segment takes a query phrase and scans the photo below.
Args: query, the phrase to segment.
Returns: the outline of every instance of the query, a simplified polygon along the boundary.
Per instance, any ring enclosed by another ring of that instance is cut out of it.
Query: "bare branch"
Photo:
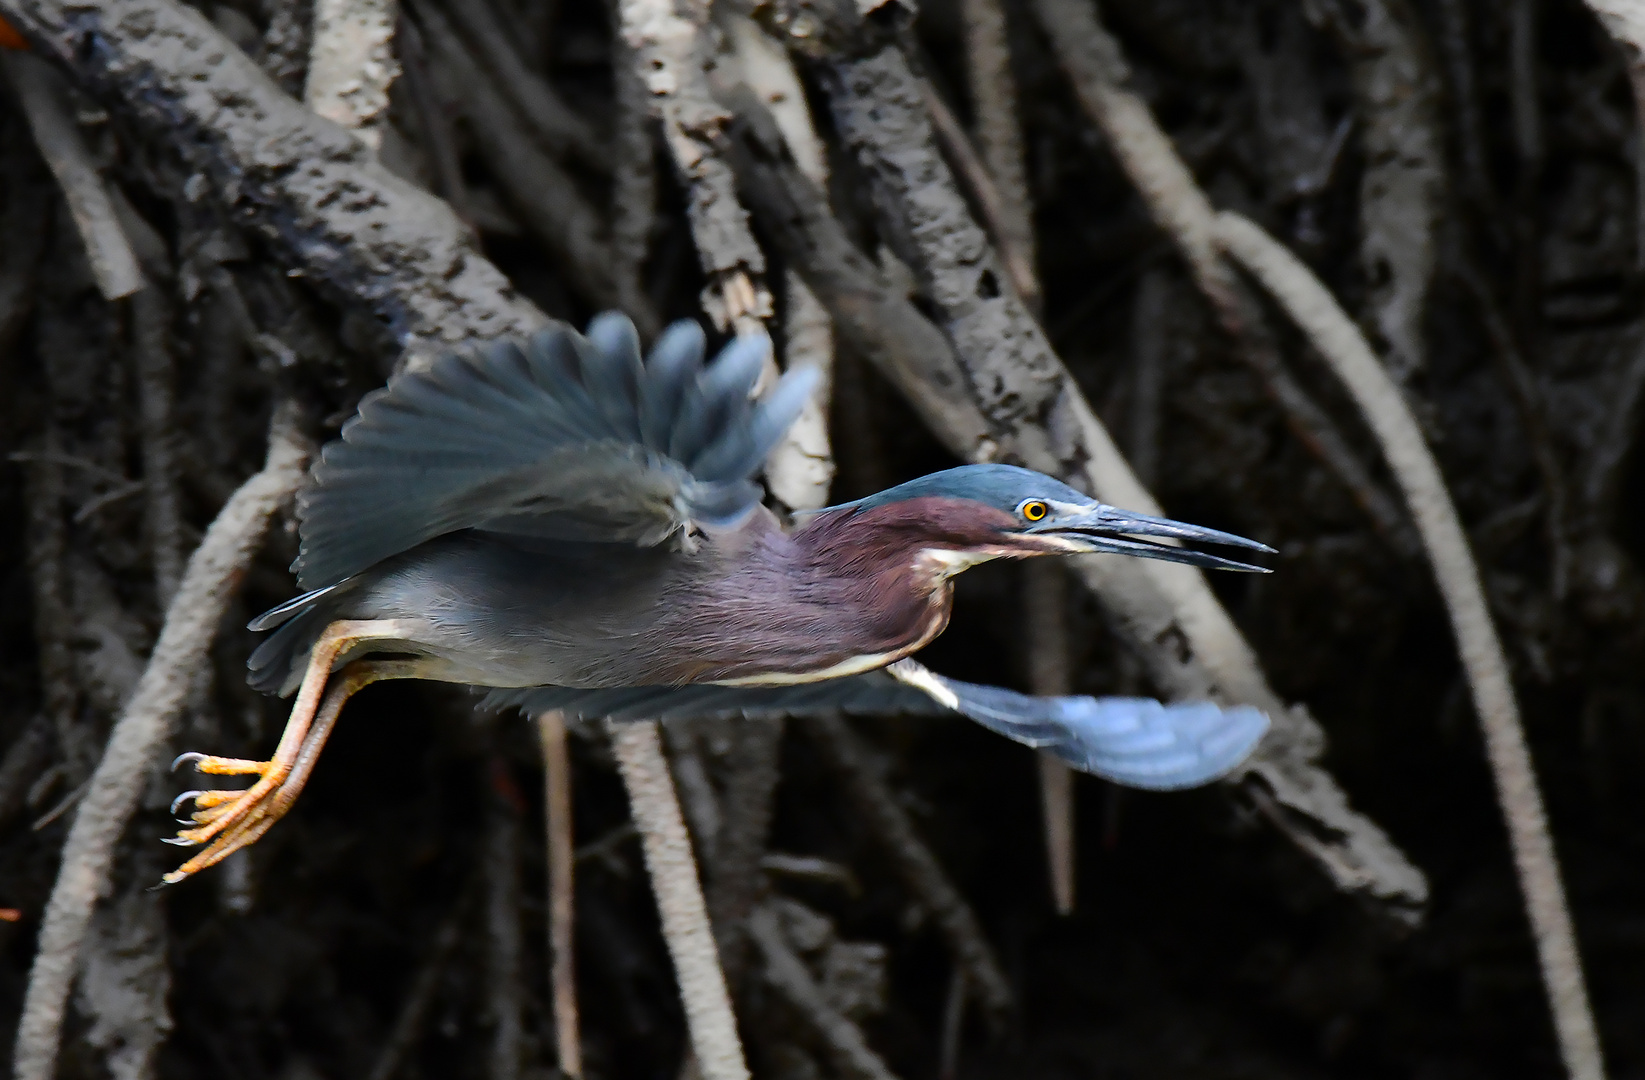
[[[1031,691],[1037,695],[1060,696],[1072,693],[1069,653],[1067,599],[1068,580],[1065,568],[1049,560],[1034,560],[1024,565],[1025,583],[1022,614]],[[1043,752],[1038,755],[1042,816],[1053,901],[1059,915],[1070,915],[1074,909],[1076,860],[1073,807],[1073,773],[1067,764]]]
[[[1370,291],[1371,322],[1388,347],[1383,361],[1402,384],[1425,366],[1424,318],[1436,265],[1436,234],[1446,185],[1444,147],[1438,117],[1439,81],[1428,60],[1416,14],[1405,0],[1348,0],[1332,23],[1352,73],[1365,163],[1360,186],[1361,260]]]
[[[271,515],[294,492],[301,479],[307,451],[296,434],[290,409],[278,410],[264,468],[239,488],[216,518],[190,559],[157,643],[135,693],[116,724],[65,842],[58,876],[45,912],[14,1051],[15,1080],[50,1080],[56,1060],[65,1006],[94,906],[107,887],[115,845],[133,812],[157,753],[163,748],[185,699],[194,669],[203,663],[225,606],[259,545]]]
[[[960,7],[977,142],[982,162],[998,193],[999,221],[995,238],[1029,308],[1038,312],[1041,296],[1034,267],[1036,249],[1021,127],[1017,114],[1017,91],[1008,43],[1006,12],[1000,0],[962,0]],[[1026,276],[1017,268],[1026,267]]]
[[[545,782],[545,819],[547,841],[550,985],[555,1026],[559,1071],[576,1080],[583,1075],[575,976],[574,932],[574,879],[576,856],[573,837],[571,777],[564,716],[553,710],[536,717],[544,766]]]
[[[748,934],[761,954],[766,981],[796,1012],[822,1047],[839,1075],[854,1080],[896,1080],[895,1076],[867,1043],[860,1028],[831,1005],[803,962],[786,941],[777,914],[769,907],[761,907],[748,917]]]
[[[489,0],[448,0],[442,5],[474,51],[496,76],[496,86],[509,100],[516,114],[550,153],[574,156],[580,163],[604,174],[612,170],[612,160],[590,125],[562,100],[549,82],[526,67]]]
[[[46,55],[72,70],[79,84],[128,117],[200,175],[200,197],[213,194],[245,225],[271,242],[290,268],[350,306],[364,306],[422,358],[433,344],[525,332],[544,326],[545,316],[516,295],[504,276],[475,250],[466,229],[444,202],[385,170],[363,143],[292,100],[200,13],[173,0],[0,0],[0,12]]]
[[[809,368],[819,371],[823,380],[768,461],[765,478],[773,495],[785,506],[794,510],[819,509],[826,504],[835,469],[827,428],[834,356],[833,327],[827,312],[795,270],[789,269],[784,273],[784,365],[787,370]],[[719,12],[740,82],[766,105],[806,176],[823,189],[827,184],[826,151],[812,123],[803,87],[783,47],[747,17],[727,9]]]
[[[775,791],[780,777],[779,758],[785,724],[778,720],[725,721],[732,743],[722,804],[722,825],[717,840],[707,900],[726,977],[733,993],[740,993],[747,952],[745,928],[750,915],[766,890],[761,866],[771,822]]]
[[[367,1080],[392,1080],[407,1055],[411,1052],[439,989],[440,978],[461,940],[462,925],[475,889],[465,888],[435,932],[428,955],[415,975],[394,1023],[367,1076]],[[243,857],[244,851],[230,858]]]
[[[737,201],[734,177],[717,152],[715,142],[729,116],[716,100],[708,83],[707,66],[714,55],[708,37],[708,6],[705,0],[685,0],[677,8],[673,0],[619,0],[621,32],[640,63],[651,97],[653,113],[661,120],[667,146],[687,188],[688,215],[701,264],[709,281],[702,307],[720,328],[750,328],[772,313],[772,303],[764,285],[765,259],[749,231],[746,213]]]
[[[1011,990],[972,910],[920,837],[887,785],[877,776],[858,737],[842,717],[810,720],[804,728],[844,781],[845,792],[892,860],[909,891],[937,922],[957,962],[965,968],[992,1023],[999,1024],[1012,1004]]]
[[[571,177],[529,137],[492,79],[465,47],[444,16],[430,2],[411,5],[427,32],[422,36],[438,71],[447,78],[469,120],[469,128],[484,157],[528,227],[570,270],[565,279],[594,305],[624,307],[643,335],[654,335],[661,327],[646,297],[630,293],[613,274],[611,249],[603,237],[600,216],[581,194]]]
[[[30,787],[39,779],[49,763],[53,744],[52,723],[41,714],[31,719],[23,730],[10,742],[0,760],[0,830],[5,829],[25,805]]]
[[[905,394],[952,452],[974,461],[1000,456],[1066,479],[1109,503],[1157,515],[1162,510],[1136,477],[1019,300],[996,287],[1001,273],[934,148],[913,77],[892,47],[869,53],[854,38],[857,17],[842,6],[806,7],[804,36],[790,46],[823,57],[838,126],[863,159],[884,169],[882,203],[903,217],[881,221],[896,242],[929,241],[928,290],[955,344],[945,355],[887,349],[887,339],[921,341],[911,304],[880,294],[871,310],[857,300],[864,284],[839,281],[853,262],[866,262],[786,163],[777,137],[754,122],[758,102],[736,105],[746,120],[731,142],[747,195],[788,258],[805,273],[825,303],[837,302],[836,323],[872,343],[866,353]],[[1271,793],[1272,819],[1326,870],[1341,890],[1375,898],[1395,919],[1416,920],[1428,895],[1425,878],[1374,823],[1352,809],[1334,779],[1318,765],[1324,735],[1302,707],[1286,708],[1267,682],[1254,654],[1197,570],[1155,561],[1076,557],[1072,564],[1136,646],[1160,692],[1179,698],[1218,698],[1255,705],[1274,721],[1264,743],[1233,780]],[[792,27],[799,16],[778,4],[776,20]],[[864,316],[887,315],[884,326]],[[1209,245],[1210,225],[1198,234]]]
[[[1218,239],[1225,249],[1253,274],[1286,310],[1351,394],[1379,442],[1419,529],[1449,614],[1485,738],[1567,1071],[1574,1080],[1604,1080],[1603,1064],[1560,873],[1508,669],[1466,537],[1442,475],[1400,391],[1359,332],[1328,291],[1292,253],[1249,220],[1226,211],[1218,217]]]
[[[377,125],[389,105],[388,89],[400,71],[393,47],[397,0],[315,0],[308,72],[304,92],[305,104],[318,115],[354,132],[374,150],[380,146],[382,135]]]
[[[620,288],[635,296],[643,296],[643,274],[657,217],[657,182],[655,158],[654,122],[650,114],[649,94],[632,51],[619,32],[613,33],[612,62],[616,101],[615,131],[610,152],[612,156],[611,227],[612,271]]]
[[[19,98],[36,143],[63,192],[103,298],[112,301],[135,293],[144,283],[141,269],[116,215],[107,187],[86,149],[60,79],[45,61],[31,55],[7,51],[0,55],[0,64]]]
[[[1286,369],[1253,296],[1219,258],[1210,243],[1213,208],[1141,97],[1123,86],[1127,70],[1117,42],[1100,25],[1090,5],[1076,0],[1036,0],[1034,7],[1083,106],[1101,128],[1157,224],[1171,237],[1225,332],[1236,342],[1236,353],[1254,371],[1301,443],[1336,475],[1382,535],[1403,555],[1415,554],[1415,542],[1396,502],[1373,478],[1336,425]]]
[[[748,1072],[690,844],[655,721],[608,725],[636,825],[641,832],[646,864],[650,874],[669,951],[675,967],[692,1044],[704,1080],[749,1080]]]
[[[1587,7],[1597,16],[1607,32],[1623,53],[1632,90],[1639,133],[1634,141],[1636,190],[1641,205],[1645,205],[1645,8],[1633,0],[1586,0]],[[1636,266],[1645,267],[1645,214],[1636,214]]]

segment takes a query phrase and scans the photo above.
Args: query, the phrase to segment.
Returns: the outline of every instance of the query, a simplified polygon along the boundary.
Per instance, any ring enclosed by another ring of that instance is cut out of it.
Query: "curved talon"
[[[171,845],[181,847],[189,847],[198,846],[199,841],[180,835],[176,837],[165,837],[161,838],[161,842]]]
[[[193,751],[180,754],[175,758],[170,767],[170,771],[174,772],[185,762],[197,762],[205,759],[209,755],[199,752],[191,752]]]
[[[171,803],[168,812],[176,815],[179,805],[188,800],[207,794],[206,790],[188,790],[178,795]],[[176,767],[175,761],[172,768]]]

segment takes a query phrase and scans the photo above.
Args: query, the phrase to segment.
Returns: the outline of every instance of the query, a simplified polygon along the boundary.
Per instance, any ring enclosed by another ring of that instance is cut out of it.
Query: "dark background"
[[[1561,1069],[1490,778],[1446,619],[1426,566],[1380,538],[1339,484],[1298,442],[1209,318],[1166,238],[1156,231],[1023,10],[1008,2],[1046,299],[1043,324],[1096,408],[1124,443],[1139,350],[1167,357],[1153,488],[1170,515],[1254,537],[1280,548],[1272,577],[1213,579],[1282,697],[1306,703],[1331,736],[1327,767],[1431,880],[1432,903],[1415,931],[1336,893],[1300,852],[1220,789],[1159,797],[1078,781],[1079,908],[1067,919],[1050,909],[1032,754],[966,723],[910,720],[863,726],[918,828],[979,914],[1021,1001],[1003,1033],[965,1027],[960,1077],[1554,1077]],[[1439,84],[1448,179],[1426,324],[1427,367],[1409,385],[1474,546],[1511,662],[1560,855],[1612,1076],[1645,1078],[1645,688],[1637,370],[1645,363],[1635,157],[1640,139],[1622,58],[1576,0],[1537,0],[1531,90],[1510,62],[1511,4],[1422,0],[1407,9]],[[135,994],[136,1029],[171,1030],[154,1061],[122,1074],[119,1037],[98,1034],[81,992],[60,1074],[304,1079],[366,1075],[446,919],[462,929],[401,1076],[485,1075],[487,925],[474,898],[484,840],[502,819],[517,828],[529,1074],[549,1069],[540,783],[536,737],[523,721],[475,716],[462,690],[406,683],[368,690],[349,709],[299,806],[233,870],[223,867],[162,895],[141,892],[173,863],[164,804],[182,784],[160,776],[122,848],[115,890],[161,912],[116,934],[105,990]],[[0,746],[17,746],[45,708],[32,545],[43,513],[64,529],[63,571],[75,584],[74,737],[54,733],[0,808],[0,900],[22,919],[0,925],[0,1017],[16,1017],[68,815],[32,828],[88,776],[112,717],[91,686],[119,649],[144,657],[158,625],[138,497],[85,506],[142,473],[134,435],[129,313],[96,296],[73,225],[10,100],[1,109],[0,452],[38,450],[48,425],[71,458],[61,499],[40,507],[26,462],[0,462]],[[1144,94],[1215,202],[1257,218],[1307,260],[1353,313],[1363,313],[1368,284],[1359,258],[1363,123],[1336,18],[1352,23],[1359,5],[1268,0],[1113,0],[1103,8]],[[256,316],[305,343],[289,370],[226,335],[212,295],[171,279],[186,520],[202,529],[233,485],[257,468],[273,389],[297,392],[324,440],[388,370],[378,341],[276,268],[251,242],[235,272]],[[950,961],[796,723],[787,733],[771,851],[824,857],[850,869],[857,887],[775,880],[775,888],[832,919],[842,939],[883,943],[890,981],[868,1037],[901,1077],[935,1077]],[[573,739],[578,842],[613,841],[578,867],[580,991],[591,1076],[674,1077],[684,1030],[636,843],[617,838],[627,807],[604,746]],[[245,754],[272,746],[285,709],[243,689],[246,617],[289,597],[294,535],[284,518],[230,615],[177,747]],[[952,463],[876,373],[842,353],[834,415],[840,501]],[[590,0],[494,0],[526,57],[603,130],[612,116],[609,14]],[[962,578],[952,628],[926,655],[939,672],[1025,686],[1020,569],[994,564]],[[190,236],[175,164],[87,100],[80,120],[114,180],[175,259]],[[1563,594],[1552,581],[1547,487],[1469,274],[1481,281],[1531,374],[1569,501],[1561,532],[1572,562]],[[665,156],[646,284],[667,317],[693,317],[701,279]],[[1087,594],[1068,589],[1077,689],[1094,694],[1149,690]],[[544,310],[580,323],[590,316],[532,240],[485,228],[484,248]],[[951,0],[930,0],[916,24],[931,75],[966,119],[960,23]],[[1293,368],[1374,463],[1376,450],[1309,352],[1272,316]],[[828,1075],[783,1052],[783,1019],[763,1012],[748,1036],[759,1075]],[[834,206],[871,252],[872,220],[850,161],[835,152]],[[1469,171],[1454,88],[1461,61],[1478,84],[1480,169]],[[1546,143],[1529,158],[1511,128],[1514,93],[1531,93]],[[262,35],[277,0],[199,7]],[[1349,132],[1321,190],[1297,196],[1298,175],[1330,159],[1329,137],[1345,122]],[[1145,325],[1133,315],[1141,282],[1168,295],[1170,319]],[[492,191],[484,163],[465,149],[465,180]]]

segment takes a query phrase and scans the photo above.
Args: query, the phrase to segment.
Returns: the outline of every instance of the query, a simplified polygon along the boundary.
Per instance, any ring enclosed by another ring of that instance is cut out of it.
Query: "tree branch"
[[[1350,393],[1379,442],[1415,520],[1447,608],[1482,727],[1567,1071],[1574,1080],[1604,1080],[1603,1062],[1559,868],[1506,661],[1463,528],[1439,468],[1401,392],[1346,313],[1302,262],[1254,223],[1229,211],[1219,215],[1217,237],[1222,246],[1259,280],[1289,314]]]
[[[608,725],[635,822],[641,834],[645,856],[661,918],[664,936],[675,967],[693,1049],[705,1080],[750,1080],[691,847],[662,747],[657,724],[650,721]]]
[[[289,267],[344,304],[370,310],[402,344],[424,357],[440,343],[527,332],[545,325],[543,314],[516,295],[506,278],[475,250],[464,226],[443,201],[386,171],[361,141],[292,100],[198,11],[172,0],[0,0],[0,13],[30,38],[36,49],[71,70],[79,84],[171,150],[209,183],[209,189],[238,222],[269,242]]]
[[[307,451],[296,432],[290,407],[277,410],[264,469],[245,482],[223,508],[189,561],[137,690],[116,723],[64,845],[59,873],[44,915],[15,1045],[15,1080],[50,1080],[55,1064],[66,1003],[93,908],[107,887],[114,849],[182,707],[195,669],[203,662],[234,589],[261,542],[271,515],[299,486]]]

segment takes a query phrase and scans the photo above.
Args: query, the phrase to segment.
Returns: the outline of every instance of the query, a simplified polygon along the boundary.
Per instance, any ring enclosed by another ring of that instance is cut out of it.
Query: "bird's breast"
[[[720,599],[706,606],[706,617],[697,624],[712,637],[734,626],[712,670],[703,670],[692,680],[734,685],[776,685],[816,681],[856,674],[881,667],[922,648],[947,626],[951,605],[951,589],[945,580],[934,580],[909,561],[864,573],[807,563],[773,570],[756,563],[731,575]]]

